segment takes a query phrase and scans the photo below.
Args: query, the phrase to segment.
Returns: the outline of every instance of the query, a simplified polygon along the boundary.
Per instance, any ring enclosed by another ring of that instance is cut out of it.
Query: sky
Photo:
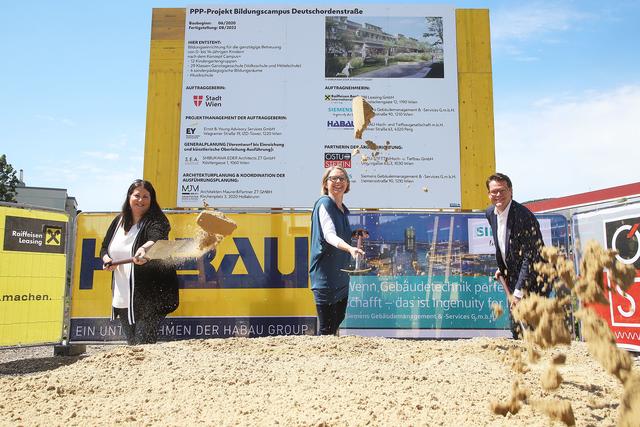
[[[485,8],[490,10],[494,103],[496,169],[510,176],[514,185],[514,198],[520,202],[580,193],[640,181],[640,48],[640,1],[534,1],[462,0],[448,3],[460,8]],[[188,6],[199,3],[176,1],[26,1],[18,2],[1,1],[0,49],[3,60],[0,69],[0,152],[16,170],[24,170],[24,180],[28,186],[66,188],[82,211],[118,211],[128,184],[143,174],[151,16],[152,8]],[[338,1],[330,4],[392,3],[388,1],[350,2]],[[292,6],[327,3],[296,1]]]

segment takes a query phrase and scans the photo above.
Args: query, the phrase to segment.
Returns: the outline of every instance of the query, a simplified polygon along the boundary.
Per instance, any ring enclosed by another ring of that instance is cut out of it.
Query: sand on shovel
[[[200,234],[197,236],[198,246],[200,250],[215,248],[224,237],[233,233],[237,227],[237,224],[232,220],[226,217],[222,212],[214,210],[205,210],[198,215],[196,222],[202,230]]]
[[[212,209],[208,209],[201,212],[196,219],[196,223],[200,229],[193,238],[175,241],[169,240],[159,240],[150,248],[147,255],[149,259],[159,259],[169,262],[176,260],[199,257],[208,251],[214,249],[224,237],[230,235],[237,228],[237,224],[232,220],[228,218],[221,212]]]

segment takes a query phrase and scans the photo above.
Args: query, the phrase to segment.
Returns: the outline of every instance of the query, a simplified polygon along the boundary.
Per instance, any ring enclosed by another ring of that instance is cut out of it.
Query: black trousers
[[[523,335],[524,331],[523,331],[520,323],[514,319],[510,309],[509,313],[510,323],[510,327],[513,339],[517,340],[523,338]]]
[[[340,325],[344,319],[346,314],[347,298],[344,299],[333,304],[316,304],[319,323],[318,335],[335,335],[337,332]]]
[[[136,319],[135,324],[130,324],[128,320],[128,309],[114,308],[115,317],[120,319],[120,320],[124,334],[129,345],[148,344],[152,344],[157,342],[157,338],[159,326],[165,316],[156,314],[140,319]]]

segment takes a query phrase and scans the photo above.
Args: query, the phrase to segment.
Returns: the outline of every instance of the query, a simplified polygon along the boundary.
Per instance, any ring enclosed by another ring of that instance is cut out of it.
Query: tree
[[[19,182],[18,178],[16,177],[16,173],[11,164],[8,163],[6,159],[6,155],[2,154],[0,157],[0,201],[11,202],[16,202],[15,195],[16,197],[16,187]]]
[[[423,33],[423,37],[428,38],[435,38],[435,41],[433,42],[433,46],[443,46],[443,26],[442,17],[426,17],[427,32]]]

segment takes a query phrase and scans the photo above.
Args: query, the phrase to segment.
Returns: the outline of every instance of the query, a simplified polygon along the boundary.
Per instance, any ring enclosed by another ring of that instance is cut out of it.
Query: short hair
[[[489,189],[489,183],[492,181],[506,182],[508,188],[512,190],[512,183],[510,179],[507,175],[500,173],[495,173],[488,177],[486,181],[486,187],[488,191]]]
[[[333,167],[326,168],[322,176],[321,187],[321,195],[328,195],[328,189],[327,184],[328,178],[331,172],[335,170],[338,170],[342,172],[346,178],[346,184],[345,194],[349,192],[350,188],[350,181],[349,176],[346,170],[341,166],[331,166]]]

